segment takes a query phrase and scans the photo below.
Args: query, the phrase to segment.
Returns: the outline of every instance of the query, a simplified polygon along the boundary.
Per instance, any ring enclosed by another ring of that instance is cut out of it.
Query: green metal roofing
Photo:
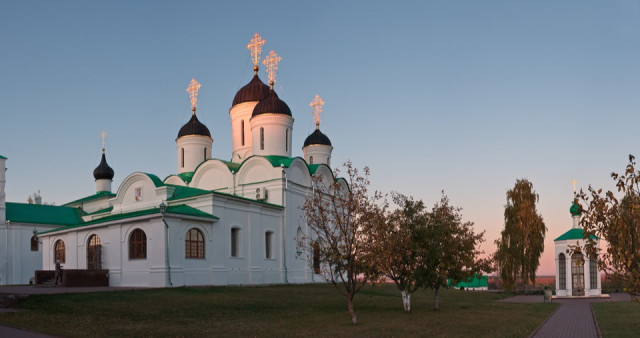
[[[157,207],[141,210],[125,213],[115,214],[87,222],[82,222],[82,220],[78,223],[42,232],[42,234],[64,230],[71,229],[97,224],[123,219],[160,213],[160,209]],[[165,214],[174,214],[194,216],[207,218],[215,220],[220,219],[213,215],[185,205],[178,205],[176,206],[168,206],[166,210]]]
[[[103,213],[112,211],[113,210],[113,206],[112,206],[102,209],[89,213],[85,214],[88,215],[94,215]]]
[[[0,159],[7,159],[7,158],[1,155],[0,154]]]
[[[6,219],[12,222],[21,223],[41,224],[66,225],[76,224],[83,221],[81,217],[84,213],[78,208],[75,208],[62,206],[58,206],[35,204],[16,203],[6,202]]]
[[[265,156],[261,156],[266,159],[271,163],[273,167],[281,167],[279,166],[289,167],[292,162],[295,158],[286,157],[284,156],[269,155]]]
[[[454,287],[464,287],[465,289],[469,288],[473,288],[488,287],[488,276],[476,275],[473,277],[471,277],[465,281],[462,281],[454,285]]]
[[[167,186],[174,187],[175,189],[172,195],[168,200],[175,200],[180,199],[197,196],[211,193],[211,191],[196,188],[174,185],[167,184]]]
[[[184,172],[177,175],[186,183],[188,183],[192,180],[194,173],[194,172]]]
[[[84,203],[95,200],[105,198],[112,198],[116,196],[117,195],[110,192],[105,191],[101,191],[93,195],[82,198],[63,204],[63,206],[67,206],[72,205]]]
[[[309,164],[308,167],[309,171],[311,175],[315,174],[315,173],[320,166],[320,164]]]
[[[164,186],[163,182],[155,175],[147,173],[141,173],[147,175],[153,182],[155,186],[155,187],[159,187]]]
[[[555,241],[569,240],[573,240],[584,239],[584,233],[582,228],[573,228],[568,231],[554,240]],[[591,240],[592,239],[600,239],[593,235],[590,235]]]

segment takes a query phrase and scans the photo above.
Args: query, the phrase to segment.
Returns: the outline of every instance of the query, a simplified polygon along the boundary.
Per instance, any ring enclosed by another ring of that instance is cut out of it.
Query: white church
[[[317,96],[311,105],[316,116],[316,130],[303,142],[303,157],[291,156],[295,145],[291,143],[294,119],[288,105],[274,92],[275,72],[279,58],[273,51],[264,60],[270,85],[264,84],[258,76],[262,39],[257,33],[247,47],[251,52],[254,65],[254,75],[251,81],[236,93],[229,112],[232,131],[231,161],[211,158],[213,140],[210,130],[197,119],[196,107],[199,84],[193,79],[187,90],[191,96],[192,115],[189,121],[178,130],[176,141],[177,173],[162,179],[150,173],[136,172],[126,177],[117,189],[112,189],[114,170],[107,164],[104,146],[101,162],[93,173],[96,184],[96,193],[59,206],[5,202],[5,157],[0,156],[0,220],[4,226],[0,234],[0,241],[4,247],[0,257],[0,284],[26,284],[33,280],[34,270],[54,270],[56,261],[60,261],[65,270],[72,269],[95,271],[108,270],[108,285],[158,287],[198,285],[306,283],[320,280],[298,244],[308,233],[301,208],[312,189],[312,176],[319,175],[327,186],[336,180],[346,185],[346,181],[334,177],[330,165],[332,149],[331,140],[319,130],[319,116],[324,102]]]
[[[584,232],[580,224],[580,219],[582,210],[578,202],[574,191],[574,200],[570,208],[570,212],[573,220],[572,228],[554,240],[555,250],[556,271],[555,276],[557,297],[601,297],[601,273],[597,263],[597,257],[589,257],[579,252],[569,253],[570,246],[577,246],[584,247],[585,243],[584,236]],[[591,237],[597,242],[599,247],[599,239],[595,237]]]

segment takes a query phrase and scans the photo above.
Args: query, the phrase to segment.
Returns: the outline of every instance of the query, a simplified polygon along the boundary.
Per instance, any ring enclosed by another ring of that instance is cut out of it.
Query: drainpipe
[[[165,220],[164,215],[167,206],[163,201],[159,206],[161,214],[162,222],[164,223],[165,227],[165,251],[166,263],[168,274],[168,282],[169,286],[172,286],[171,273],[170,263],[169,242],[169,226]]]
[[[283,258],[284,280],[285,284],[288,284],[288,273],[287,260],[286,241],[287,237],[286,230],[286,217],[287,211],[286,206],[286,202],[287,180],[286,173],[284,169],[284,165],[281,163],[282,177],[283,182],[282,197],[283,214],[282,231],[282,238]]]

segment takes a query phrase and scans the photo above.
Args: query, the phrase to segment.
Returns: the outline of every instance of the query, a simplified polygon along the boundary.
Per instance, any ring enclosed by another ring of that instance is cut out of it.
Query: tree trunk
[[[354,311],[353,304],[353,296],[350,295],[347,297],[348,301],[348,307],[349,313],[351,317],[352,323],[356,325],[357,321],[356,315]]]
[[[406,291],[402,291],[401,294],[402,294],[402,298],[404,310],[406,313],[410,313],[411,312],[411,308],[410,304],[411,300],[411,293],[410,293]]]
[[[435,298],[435,304],[434,309],[435,311],[439,311],[439,288],[435,288],[434,290]]]

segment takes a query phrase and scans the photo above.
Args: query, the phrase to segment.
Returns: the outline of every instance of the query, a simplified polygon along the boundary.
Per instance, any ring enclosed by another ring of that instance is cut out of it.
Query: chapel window
[[[185,258],[205,258],[204,247],[204,237],[202,233],[199,229],[191,228],[187,233],[185,237]]]
[[[240,229],[236,228],[232,228],[234,229],[231,229],[231,256],[234,257],[238,257],[239,255],[239,245],[240,245],[239,241],[240,233],[239,234]]]
[[[561,252],[558,258],[559,274],[559,289],[566,289],[566,259],[564,254],[562,253]]]
[[[244,146],[245,144],[245,124],[244,120],[241,120],[241,145]]]
[[[60,261],[58,262],[62,263],[65,263],[65,245],[63,241],[59,240],[55,242],[54,249],[55,254],[54,257],[54,262]]]
[[[38,239],[36,236],[32,236],[31,239],[31,251],[37,251],[39,250],[39,246]]]
[[[184,168],[184,148],[181,148],[181,167]]]
[[[261,127],[260,130],[260,150],[264,150],[264,128]]]
[[[597,287],[597,277],[598,279],[597,272],[597,260],[595,257],[591,257],[593,258],[590,258],[590,288],[592,289],[596,289]]]
[[[101,239],[95,234],[90,237],[88,241],[87,252],[87,270],[101,270],[101,265],[102,259],[101,255],[102,251]]]
[[[274,258],[273,257],[272,249],[273,243],[272,244],[273,238],[273,232],[270,231],[265,233],[265,258],[270,259]]]
[[[207,158],[207,151],[206,146],[203,150],[204,154],[204,159],[202,160],[206,160]]]
[[[129,240],[129,259],[147,259],[147,239],[146,235],[144,231],[140,229],[135,229],[131,234]]]
[[[286,129],[285,134],[285,151],[288,151],[289,135],[289,131],[290,130]]]
[[[313,161],[313,156],[310,156],[310,164],[311,164],[315,163]]]

